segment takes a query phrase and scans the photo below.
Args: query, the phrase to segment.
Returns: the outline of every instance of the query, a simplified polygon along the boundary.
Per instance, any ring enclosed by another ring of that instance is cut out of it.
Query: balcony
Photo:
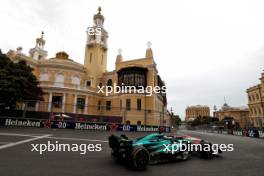
[[[58,82],[44,81],[40,81],[39,83],[40,87],[44,87],[57,88],[62,88],[76,90],[91,91],[96,92],[94,91],[98,91],[96,89],[88,86],[84,86],[76,84],[66,83],[62,82]]]

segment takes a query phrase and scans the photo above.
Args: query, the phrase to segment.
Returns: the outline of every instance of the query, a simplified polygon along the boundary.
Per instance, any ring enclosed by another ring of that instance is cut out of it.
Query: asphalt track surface
[[[125,176],[129,175],[170,176],[177,176],[175,175],[187,176],[264,176],[264,140],[252,138],[237,136],[195,132],[182,130],[178,133],[190,135],[208,140],[218,144],[222,143],[226,144],[230,143],[234,144],[234,152],[224,152],[221,157],[218,157],[211,160],[202,159],[196,156],[192,156],[189,160],[153,165],[149,166],[145,171],[134,171],[117,163],[110,155],[110,150],[107,141],[110,132],[73,130],[26,128],[0,128],[0,175],[3,176],[100,176],[104,175]],[[36,144],[47,143],[47,141],[71,144],[102,144],[102,151],[98,152],[88,152],[84,155],[80,155],[79,152],[46,152],[41,155],[37,152],[31,152],[32,148],[31,144]],[[127,132],[126,135],[133,138],[147,134],[145,133],[139,133]]]

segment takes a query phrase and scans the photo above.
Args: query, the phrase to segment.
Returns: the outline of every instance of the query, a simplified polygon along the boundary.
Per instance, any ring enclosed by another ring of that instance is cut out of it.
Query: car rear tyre
[[[180,154],[180,158],[182,161],[186,161],[189,157],[189,151],[184,151]]]
[[[207,159],[212,159],[213,157],[213,155],[212,144],[208,142],[203,141],[201,142],[202,146],[202,151],[200,151],[201,157]],[[208,149],[208,144],[210,146],[209,150],[205,150],[205,148]]]
[[[114,150],[115,149],[111,149],[111,156],[115,158],[118,157],[118,151]]]
[[[133,168],[137,170],[142,170],[146,169],[147,165],[148,165],[150,156],[148,151],[144,148],[138,148],[134,149],[134,150],[132,154],[132,163],[131,163]]]
[[[113,135],[111,135],[108,140],[109,140],[109,147],[113,149],[117,148],[119,143],[119,141],[117,137]]]

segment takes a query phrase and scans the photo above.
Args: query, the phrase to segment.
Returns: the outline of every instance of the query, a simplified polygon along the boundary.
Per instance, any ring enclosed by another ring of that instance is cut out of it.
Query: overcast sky
[[[49,53],[49,57],[53,57],[56,52],[65,50],[75,62],[84,63],[84,50],[86,39],[86,28],[93,25],[93,16],[97,11],[98,6],[102,6],[102,13],[105,17],[104,27],[109,33],[108,70],[113,70],[118,48],[122,48],[125,60],[145,57],[146,41],[151,41],[155,60],[160,74],[168,88],[168,108],[173,107],[174,112],[184,117],[185,106],[201,104],[210,106],[212,110],[215,104],[219,109],[224,102],[224,95],[228,104],[232,106],[247,106],[247,100],[246,89],[258,83],[260,75],[263,69],[264,49],[264,1],[244,0],[156,0],[104,0],[93,1],[82,0],[0,0],[0,47],[4,53],[21,45],[25,54],[35,45],[35,38],[40,36],[41,30],[45,32],[46,44],[45,48]]]

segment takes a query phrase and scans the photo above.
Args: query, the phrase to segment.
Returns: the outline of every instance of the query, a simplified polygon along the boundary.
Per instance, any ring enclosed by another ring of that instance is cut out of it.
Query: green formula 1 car
[[[123,163],[125,163],[137,170],[142,170],[146,168],[148,164],[153,164],[175,160],[187,160],[192,153],[196,152],[200,153],[201,157],[211,159],[216,155],[222,152],[218,148],[216,153],[212,148],[212,143],[196,138],[189,136],[166,136],[163,134],[158,133],[154,133],[143,137],[132,140],[128,140],[128,138],[124,135],[116,136],[118,135],[111,135],[109,138],[109,144],[111,151],[112,156]]]

